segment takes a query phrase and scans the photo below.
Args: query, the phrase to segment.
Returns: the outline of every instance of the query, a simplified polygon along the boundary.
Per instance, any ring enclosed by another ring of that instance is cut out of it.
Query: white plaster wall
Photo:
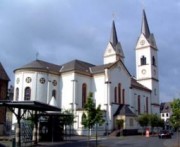
[[[118,68],[114,68],[110,70],[110,74],[111,88],[111,102],[114,102],[114,88],[119,86],[118,85],[120,82],[121,84],[121,90],[124,89],[125,89],[125,104],[129,104],[131,100],[130,101],[130,96],[131,96],[129,87],[131,86],[131,80],[130,76],[120,64],[119,66],[116,67]],[[122,95],[122,92],[121,93]],[[122,99],[122,96],[121,97]]]
[[[132,102],[130,107],[132,111],[136,114],[138,114],[138,95],[140,95],[140,102],[141,106],[140,109],[141,113],[146,113],[146,97],[148,97],[148,113],[151,114],[151,94],[152,93],[141,90],[133,88],[132,91],[132,97],[131,95]]]
[[[72,105],[73,101],[72,96],[73,98],[73,84],[72,80],[74,80],[74,74],[70,72],[66,73],[65,73],[61,75],[61,81],[60,79],[61,89],[61,97],[62,99],[61,104],[61,108],[64,109],[72,109]]]
[[[94,94],[94,97],[96,102],[96,106],[101,105],[101,109],[106,110],[106,105],[104,104],[107,104],[107,88],[105,82],[105,78],[104,74],[105,73],[101,74],[94,75],[92,82],[92,90]]]
[[[87,92],[86,95],[87,93],[86,97],[88,97],[89,93],[92,92],[93,94],[92,87],[92,83],[91,85],[92,81],[92,78],[90,76],[80,75],[81,74],[76,74],[77,84],[77,89],[76,87],[77,95],[76,99],[77,107],[78,108],[82,108],[82,86],[84,82],[87,86]]]

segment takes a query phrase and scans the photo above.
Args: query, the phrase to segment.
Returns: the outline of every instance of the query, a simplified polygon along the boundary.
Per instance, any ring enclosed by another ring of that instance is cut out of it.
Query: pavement
[[[56,147],[61,146],[66,147],[70,146],[77,147],[75,146],[81,147],[79,146],[85,147],[83,146],[87,145],[87,137],[85,136],[73,136],[70,138],[66,138],[68,139],[62,142],[39,142],[37,146],[36,144],[36,147],[40,147],[44,146],[51,147]],[[179,135],[176,133],[175,133],[172,138],[173,139],[164,139],[164,143],[165,147],[180,147],[180,132]],[[12,141],[10,140],[3,140],[3,137],[0,137],[1,141],[0,139],[0,147],[12,147]],[[106,140],[110,140],[113,138],[109,136],[101,136],[103,137],[98,137],[98,140],[102,140],[100,141]],[[94,146],[95,140],[95,139],[96,138],[92,137],[91,136],[90,141],[94,143],[90,146]],[[127,137],[123,137],[125,138],[128,140],[129,137],[136,137],[134,136],[125,136]],[[100,144],[99,144],[99,147],[103,146]],[[152,137],[154,136],[149,136]],[[114,138],[116,138],[115,136]]]

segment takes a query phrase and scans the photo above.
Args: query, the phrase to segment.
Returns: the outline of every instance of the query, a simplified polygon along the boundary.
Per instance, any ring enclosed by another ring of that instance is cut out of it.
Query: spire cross
[[[115,16],[116,16],[114,12],[113,11],[112,16],[113,20],[115,20]]]
[[[143,9],[145,9],[145,4],[144,0],[141,0],[141,4]]]
[[[39,52],[36,52],[36,60],[38,60]]]

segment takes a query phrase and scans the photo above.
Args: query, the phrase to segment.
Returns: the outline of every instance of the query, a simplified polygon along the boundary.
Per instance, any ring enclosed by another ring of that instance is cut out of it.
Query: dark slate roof
[[[79,71],[87,74],[91,74],[90,67],[94,67],[95,65],[82,61],[78,60],[75,60],[71,61],[62,65],[61,67],[62,67],[60,71],[61,73],[71,71]]]
[[[29,110],[45,111],[61,111],[61,109],[57,107],[49,105],[48,104],[37,101],[15,101],[3,100],[5,101],[0,101],[0,107],[7,106],[5,107],[13,108],[17,108]]]
[[[147,39],[148,39],[151,33],[150,32],[149,25],[148,27],[148,22],[146,16],[145,10],[143,10],[142,24],[141,29],[141,34],[142,32]]]
[[[131,78],[131,87],[134,88],[147,91],[151,92],[152,91],[148,88],[139,83],[133,78]]]
[[[120,115],[131,116],[135,117],[136,116],[131,110],[128,105],[124,104],[120,104],[120,105],[114,115],[115,116]]]
[[[0,62],[0,80],[10,81],[8,80],[10,80],[4,68],[3,67],[3,66]]]
[[[172,112],[171,107],[171,103],[169,102],[164,102],[166,103],[161,103],[160,106],[160,113],[167,113]]]
[[[31,62],[15,70],[15,71],[18,70],[24,69],[41,70],[46,71],[55,72],[59,73],[59,71],[61,67],[61,66],[54,64],[50,63],[40,60],[35,60]]]
[[[104,71],[104,69],[108,68],[113,65],[113,63],[109,63],[109,64],[102,65],[98,65],[90,68],[93,75],[94,74],[103,73]]]
[[[113,20],[112,25],[112,27],[110,40],[111,44],[115,47],[117,45],[118,41],[118,39],[115,26],[115,22]]]

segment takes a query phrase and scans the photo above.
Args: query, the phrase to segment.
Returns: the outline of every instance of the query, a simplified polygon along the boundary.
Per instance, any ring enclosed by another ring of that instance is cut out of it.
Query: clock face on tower
[[[146,70],[144,69],[143,68],[141,72],[143,73],[141,74],[146,74]]]
[[[144,45],[145,43],[144,39],[143,41],[142,39],[140,42],[141,45]]]

